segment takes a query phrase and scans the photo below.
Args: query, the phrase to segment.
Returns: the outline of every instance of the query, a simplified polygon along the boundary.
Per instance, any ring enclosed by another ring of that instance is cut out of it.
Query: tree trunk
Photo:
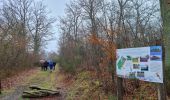
[[[170,1],[168,0],[160,0],[161,14],[163,22],[163,40],[165,51],[165,73],[167,77],[170,77],[170,72],[169,74],[170,69],[169,71],[170,67]]]
[[[163,71],[164,75],[164,83],[161,88],[161,89],[163,88],[165,89],[164,85],[166,85],[166,86],[168,91],[169,88],[167,86],[170,84],[168,84],[170,81],[170,77],[169,79],[170,75],[170,72],[169,74],[170,68],[170,1],[168,0],[160,0],[160,4],[161,14],[163,22],[163,44],[164,54],[163,53],[164,60],[163,58],[164,62],[163,60],[164,65],[163,63],[164,67],[163,65],[164,73]],[[166,93],[167,92],[163,93],[163,97],[162,100],[166,100]],[[164,89],[163,91],[165,91]]]

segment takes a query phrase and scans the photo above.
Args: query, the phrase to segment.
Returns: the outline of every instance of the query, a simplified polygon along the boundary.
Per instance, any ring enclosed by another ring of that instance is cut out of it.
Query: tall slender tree
[[[160,5],[161,13],[163,24],[163,37],[164,53],[164,73],[165,71],[164,76],[165,78],[164,83],[166,83],[167,91],[169,88],[170,80],[169,76],[170,78],[170,72],[169,74],[170,68],[170,1],[168,0],[160,0]],[[164,100],[167,98],[163,95],[161,98],[158,99]],[[162,88],[163,90],[164,86],[162,86],[161,88],[160,86],[160,90]]]
[[[166,69],[165,67],[166,72],[170,69],[170,51],[169,53],[170,49],[170,1],[168,0],[160,0],[161,12],[161,14],[163,22],[163,39],[164,37],[163,41],[164,39],[163,43],[164,41],[165,53],[165,65]],[[167,77],[170,77],[170,73],[168,74],[167,72],[166,75],[167,73]]]

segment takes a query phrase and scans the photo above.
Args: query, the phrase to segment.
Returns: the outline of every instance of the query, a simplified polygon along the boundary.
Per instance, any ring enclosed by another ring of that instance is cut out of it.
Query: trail
[[[31,85],[36,85],[44,88],[51,89],[59,89],[57,90],[61,91],[61,95],[59,96],[54,97],[50,97],[35,99],[27,99],[30,100],[65,100],[66,90],[64,87],[62,80],[62,76],[59,71],[58,66],[56,66],[56,70],[51,73],[52,72],[46,71],[41,71],[39,67],[37,71],[35,71],[37,72],[27,77],[25,77],[25,82],[21,83],[17,86],[10,90],[7,91],[9,91],[11,91],[0,96],[0,100],[23,100],[22,95],[23,91],[28,90],[28,87]],[[24,100],[28,100],[26,99],[24,98]],[[6,91],[8,90],[4,90]]]

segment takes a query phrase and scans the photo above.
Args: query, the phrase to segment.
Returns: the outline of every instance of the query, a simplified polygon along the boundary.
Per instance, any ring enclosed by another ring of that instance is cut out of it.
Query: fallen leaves
[[[4,90],[8,90],[12,88],[14,88],[22,84],[26,81],[27,77],[30,77],[28,76],[32,75],[38,71],[39,70],[35,68],[35,69],[26,70],[17,74],[17,75],[12,76],[3,80],[2,81],[2,89]]]

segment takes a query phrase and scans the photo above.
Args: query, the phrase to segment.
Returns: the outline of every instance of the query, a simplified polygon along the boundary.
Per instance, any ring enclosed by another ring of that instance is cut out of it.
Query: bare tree
[[[128,34],[132,37],[135,37],[131,39],[135,41],[133,42],[135,43],[131,43],[131,45],[133,44],[133,46],[146,45],[147,45],[146,37],[145,39],[147,33],[150,34],[152,33],[148,30],[150,24],[155,25],[153,24],[156,20],[157,22],[157,18],[153,18],[158,15],[159,15],[159,9],[157,5],[158,5],[158,2],[152,3],[152,0],[143,0],[139,1],[131,0],[129,6],[128,4],[129,8],[127,9],[126,10],[126,15],[127,17],[125,19],[129,28],[129,29],[132,34]],[[148,4],[150,5],[147,5]],[[151,19],[153,20],[150,20]],[[158,29],[159,31],[159,28]]]
[[[42,1],[41,1],[39,2],[34,3],[33,9],[32,7],[33,12],[32,17],[31,15],[32,20],[30,20],[29,27],[29,29],[32,41],[33,41],[33,46],[34,54],[38,54],[39,53],[41,48],[47,40],[48,41],[52,39],[53,32],[51,31],[53,23],[55,23],[55,19],[53,18],[48,18],[47,14],[49,13],[46,10],[46,8]]]

